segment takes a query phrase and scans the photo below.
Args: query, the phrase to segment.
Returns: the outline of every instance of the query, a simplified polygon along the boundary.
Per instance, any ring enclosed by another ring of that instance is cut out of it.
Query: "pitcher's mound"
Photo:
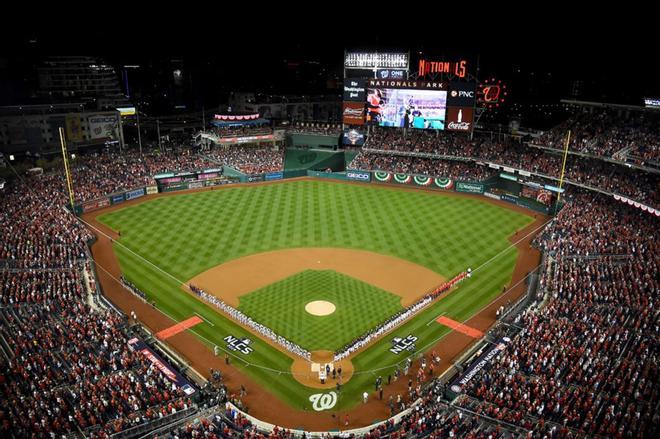
[[[313,301],[306,304],[305,309],[307,313],[317,316],[326,316],[331,314],[335,312],[336,307],[333,303],[326,301],[321,300],[317,301]]]

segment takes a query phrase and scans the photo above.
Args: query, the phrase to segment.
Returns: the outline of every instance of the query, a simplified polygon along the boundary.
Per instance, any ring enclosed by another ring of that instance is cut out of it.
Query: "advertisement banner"
[[[255,182],[264,181],[264,175],[260,174],[258,175],[248,175],[247,177],[247,181],[250,182]]]
[[[497,357],[500,353],[506,349],[506,345],[511,341],[508,337],[503,337],[497,344],[488,344],[485,349],[467,368],[463,373],[458,375],[454,381],[450,384],[450,390],[455,393],[461,393],[464,387],[486,366]]]
[[[544,185],[543,187],[548,190],[553,192],[560,193],[564,193],[564,190],[565,189],[550,185]]]
[[[188,185],[188,189],[198,189],[203,187],[203,181],[196,181],[194,182],[190,182]]]
[[[77,114],[66,114],[66,136],[69,141],[75,142],[79,142],[83,140],[82,124],[80,118]]]
[[[408,76],[406,70],[389,69],[377,70],[377,79],[381,79],[388,80],[386,79],[402,80],[407,79]]]
[[[366,113],[365,108],[365,104],[362,102],[344,102],[343,107],[343,123],[350,125],[364,125]]]
[[[516,204],[518,202],[518,198],[520,197],[510,194],[502,194],[501,196],[501,200],[509,202]]]
[[[207,173],[199,174],[197,178],[199,179],[197,180],[203,180],[217,178],[220,174],[216,172],[211,172]]]
[[[471,193],[482,194],[484,193],[484,185],[480,183],[462,182],[456,182],[456,191],[459,192]]]
[[[119,120],[116,115],[107,114],[103,115],[93,115],[88,117],[89,130],[91,139],[110,138],[115,140],[119,140]]]
[[[499,200],[500,200],[500,196],[496,194],[489,192],[485,192],[484,195],[485,196],[492,199]]]
[[[269,140],[275,140],[274,135],[270,134],[266,135],[261,135],[241,137],[215,137],[214,139],[215,143],[222,144],[236,144],[254,142]]]
[[[283,172],[274,172],[276,173],[271,173],[265,174],[265,181],[267,181],[278,180],[283,179]]]
[[[447,106],[462,107],[474,107],[476,102],[476,83],[456,82],[451,82],[449,85],[449,91],[447,97]]]
[[[351,78],[352,79],[347,78],[344,83],[343,100],[349,102],[357,102],[364,103],[365,99],[366,87],[366,79],[359,78],[355,79]]]
[[[352,180],[354,180],[366,182],[370,182],[371,180],[371,174],[370,172],[362,171],[347,171],[346,174],[347,179]]]
[[[112,194],[111,199],[112,204],[115,204],[123,202],[125,200],[124,198],[124,194],[122,193],[120,194],[113,195]]]
[[[157,194],[158,192],[158,187],[156,186],[149,186],[147,187],[146,188],[146,194],[150,195],[153,194]]]
[[[171,177],[163,178],[155,177],[158,183],[165,184],[181,182],[182,181],[182,177]]]
[[[203,182],[205,187],[217,186],[227,184],[229,184],[234,183],[230,180],[224,179],[222,178],[218,178],[220,179],[216,179],[206,180]]]
[[[86,202],[82,204],[82,211],[84,212],[88,212],[99,209],[101,208],[110,206],[110,199],[106,198],[102,198],[102,199]]]
[[[140,353],[158,370],[170,381],[178,387],[182,389],[187,396],[194,394],[196,390],[192,383],[188,380],[174,368],[169,365],[164,359],[142,340],[138,338],[133,338],[128,341],[129,347],[133,350]]]
[[[188,183],[174,183],[176,184],[171,184],[164,187],[162,188],[163,192],[168,192],[186,189],[188,188]]]
[[[140,188],[135,190],[129,191],[125,193],[125,199],[128,200],[136,199],[145,195],[145,191],[144,188]]]
[[[446,113],[446,130],[453,131],[468,132],[472,130],[473,126],[473,121],[474,111],[472,107],[448,107]]]

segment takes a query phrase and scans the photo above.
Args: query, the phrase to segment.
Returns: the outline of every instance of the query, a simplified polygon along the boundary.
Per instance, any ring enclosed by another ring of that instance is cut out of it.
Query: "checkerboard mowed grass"
[[[473,199],[449,197],[423,192],[411,192],[369,185],[351,185],[319,181],[295,181],[271,185],[230,188],[161,198],[102,215],[99,219],[121,233],[121,243],[179,280],[185,281],[220,263],[259,252],[300,247],[333,247],[362,249],[406,259],[429,268],[448,278],[477,263],[489,259],[508,246],[507,236],[527,223],[528,218],[511,211]]]
[[[283,336],[308,350],[328,350],[335,351],[359,335],[374,327],[402,309],[399,296],[393,294],[332,270],[305,270],[278,282],[276,282],[240,298],[239,310]],[[323,300],[333,303],[336,307],[335,312],[326,316],[314,316],[305,311],[305,304],[318,300]]]

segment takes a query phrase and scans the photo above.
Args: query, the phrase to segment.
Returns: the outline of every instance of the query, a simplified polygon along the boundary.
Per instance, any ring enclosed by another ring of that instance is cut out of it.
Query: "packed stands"
[[[257,174],[282,171],[284,166],[284,151],[267,148],[260,148],[252,146],[229,146],[227,147],[216,147],[209,153],[209,157],[213,158],[216,162],[230,166],[246,174]]]

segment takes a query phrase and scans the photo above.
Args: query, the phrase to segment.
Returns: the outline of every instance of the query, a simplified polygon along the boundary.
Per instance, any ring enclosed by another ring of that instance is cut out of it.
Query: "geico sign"
[[[470,122],[453,122],[453,121],[448,123],[447,128],[448,130],[469,131],[470,127]]]
[[[347,174],[347,178],[352,179],[361,180],[365,180],[363,181],[369,180],[370,175],[366,173],[362,173],[348,172]]]
[[[452,90],[450,93],[451,97],[456,98],[456,97],[461,98],[474,98],[475,94],[474,91],[456,90]]]

